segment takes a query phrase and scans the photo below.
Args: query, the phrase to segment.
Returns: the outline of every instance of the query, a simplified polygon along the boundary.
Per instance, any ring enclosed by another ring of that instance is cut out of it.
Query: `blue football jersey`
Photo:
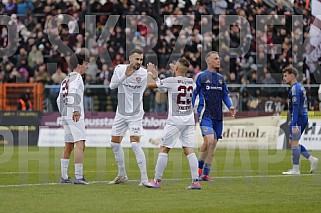
[[[308,116],[307,103],[306,91],[304,87],[299,83],[298,82],[294,84],[293,84],[289,92],[288,99],[289,97],[289,108],[291,116],[291,126],[296,126],[299,118]]]
[[[229,109],[232,105],[232,103],[229,96],[229,92],[227,88],[226,83],[223,76],[216,72],[212,72],[205,70],[197,76],[196,81],[196,88],[193,93],[193,105],[195,104],[195,100],[198,95],[199,97],[199,102],[197,110],[200,119],[203,117],[210,118],[214,120],[223,120],[222,104],[222,100]]]

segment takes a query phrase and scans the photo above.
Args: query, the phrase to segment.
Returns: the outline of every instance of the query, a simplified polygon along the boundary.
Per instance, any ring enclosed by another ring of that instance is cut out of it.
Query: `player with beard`
[[[141,66],[143,62],[143,52],[139,49],[134,49],[130,52],[129,59],[129,64],[119,64],[115,69],[111,80],[110,87],[111,90],[118,88],[118,104],[114,121],[112,126],[111,141],[110,143],[118,166],[118,174],[113,181],[110,181],[109,184],[118,184],[127,182],[128,180],[127,174],[125,168],[125,161],[124,152],[121,145],[122,138],[124,137],[127,130],[129,129],[131,146],[135,154],[137,162],[141,175],[141,181],[139,185],[149,180],[148,179],[146,168],[146,158],[140,144],[140,139],[143,130],[142,121],[144,115],[143,104],[143,94],[147,85],[147,78],[149,66],[148,65],[147,70]]]

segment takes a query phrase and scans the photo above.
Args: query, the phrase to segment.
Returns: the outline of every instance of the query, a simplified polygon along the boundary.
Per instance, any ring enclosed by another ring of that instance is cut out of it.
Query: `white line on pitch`
[[[55,174],[60,172],[60,170],[58,171],[39,171],[31,172],[27,171],[9,172],[0,172],[0,175],[6,175],[25,174]],[[262,176],[258,175],[250,175],[248,176],[241,175],[237,176],[223,176],[219,177],[215,176],[215,178],[226,178],[224,177],[231,178],[239,177],[241,178],[250,177],[248,178],[255,177],[259,178]],[[106,171],[84,171],[84,173],[116,173],[119,171],[117,170],[110,170]],[[246,173],[250,173],[254,171],[252,170],[239,170],[239,172]],[[227,173],[230,172],[235,172],[235,170],[225,170],[223,171]],[[184,171],[181,172],[183,173],[190,173],[189,169]],[[129,171],[132,173],[139,173],[139,171]],[[274,176],[272,175],[264,175],[262,177],[270,176],[269,177]],[[285,175],[276,175],[276,177],[281,176],[287,176]],[[310,174],[301,174],[301,176],[304,175],[312,175]],[[262,173],[264,173],[263,171]]]
[[[215,183],[215,179],[237,179],[256,178],[269,178],[288,177],[300,177],[305,176],[303,177],[312,176],[321,176],[320,174],[302,174],[300,175],[265,175],[259,176],[227,176],[215,177],[214,180]],[[61,185],[72,185],[70,184],[61,184],[57,182],[58,183],[46,183],[26,184],[16,184],[4,185],[0,185],[0,188],[19,187],[34,186],[42,186]],[[174,178],[170,179],[162,179],[165,181],[177,181],[188,180],[191,178]],[[106,184],[110,181],[90,181],[91,184]],[[141,180],[129,180],[129,182],[138,182]]]
[[[21,171],[19,172],[0,172],[0,174],[6,175],[23,174],[53,174],[57,173],[57,174],[61,171],[54,172],[56,171],[50,171],[52,172],[46,171],[42,171],[44,172],[39,171],[33,172],[25,171]],[[85,171],[85,173],[115,173],[119,170],[111,170],[109,171]]]

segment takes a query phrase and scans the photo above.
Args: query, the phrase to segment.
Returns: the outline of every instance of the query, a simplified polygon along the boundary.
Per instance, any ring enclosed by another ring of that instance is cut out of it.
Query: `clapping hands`
[[[153,79],[156,79],[158,76],[157,66],[150,62],[147,64],[147,72],[150,73],[151,73]]]

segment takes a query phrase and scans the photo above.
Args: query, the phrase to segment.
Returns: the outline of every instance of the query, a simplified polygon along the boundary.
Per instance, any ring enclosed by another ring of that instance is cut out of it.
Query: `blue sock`
[[[204,165],[204,160],[198,160],[198,167],[199,169],[203,169]]]
[[[293,165],[299,165],[300,154],[300,150],[301,151],[299,146],[294,146],[296,147],[292,147],[292,159]]]
[[[205,163],[203,174],[204,175],[209,175],[211,168],[211,164],[209,164]]]
[[[303,145],[299,145],[300,147],[301,153],[304,157],[308,159],[311,155],[310,154]]]

